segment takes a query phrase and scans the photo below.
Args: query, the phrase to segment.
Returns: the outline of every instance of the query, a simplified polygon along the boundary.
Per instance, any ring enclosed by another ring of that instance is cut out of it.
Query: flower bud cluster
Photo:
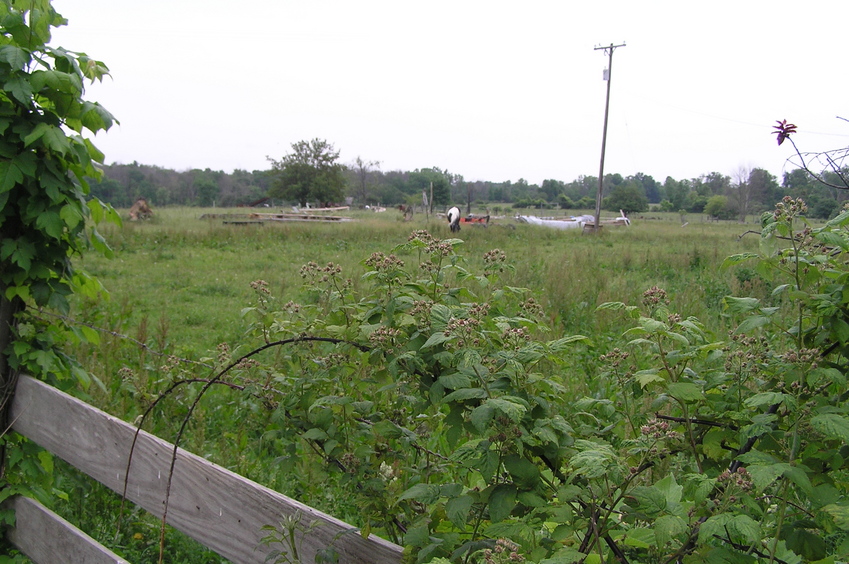
[[[402,335],[402,331],[399,329],[382,325],[379,327],[369,335],[369,341],[375,347],[384,349],[388,352],[391,353],[398,337]]]
[[[813,369],[818,368],[818,363],[821,359],[818,349],[807,349],[803,348],[796,351],[789,351],[781,355],[780,357],[784,362],[808,366]]]
[[[375,252],[366,260],[365,264],[380,272],[387,272],[404,267],[404,262],[393,254],[387,255],[381,252]]]
[[[530,297],[519,305],[524,314],[531,318],[540,318],[544,315],[544,311],[542,306],[534,297]]]
[[[496,542],[494,549],[486,549],[483,551],[484,561],[485,564],[503,564],[511,562],[525,562],[525,558],[518,553],[518,545],[507,539],[500,538]]]
[[[474,346],[476,347],[480,345],[480,340],[476,335],[481,323],[480,319],[472,317],[466,318],[452,318],[447,324],[443,332],[444,337],[456,335],[458,338],[453,345],[459,348],[464,348],[468,346]],[[452,348],[452,344],[445,343],[446,348]]]
[[[504,271],[504,265],[507,259],[506,253],[500,249],[494,249],[485,253],[483,258],[484,262],[484,269],[485,273],[502,272]]]
[[[219,365],[225,365],[229,363],[231,359],[231,351],[230,347],[228,343],[220,343],[217,347],[218,354],[217,361]]]
[[[433,242],[434,238],[428,231],[424,230],[417,230],[412,232],[408,238],[408,241],[412,241],[417,240],[423,242],[427,244]]]
[[[160,366],[160,372],[169,372],[174,369],[178,367],[180,363],[180,359],[174,355],[169,355],[167,358],[166,364]]]
[[[290,300],[283,307],[283,311],[288,313],[295,314],[299,313],[301,305],[295,302]]]
[[[238,363],[235,368],[239,370],[247,370],[259,367],[260,363],[256,360],[251,358],[242,358]]]
[[[250,283],[250,287],[260,293],[266,295],[270,295],[270,291],[268,288],[268,283],[263,280],[257,280]]]
[[[745,468],[739,467],[734,473],[729,470],[725,471],[718,476],[718,482],[728,485],[735,485],[744,491],[750,491],[753,487],[753,481],[751,476]]]
[[[531,336],[529,330],[525,327],[519,327],[515,328],[509,328],[504,331],[501,336],[502,341],[504,342],[506,346],[511,347],[515,350],[519,350],[531,340]]]
[[[798,198],[794,199],[789,196],[785,196],[782,201],[777,203],[773,215],[776,220],[791,220],[798,216],[806,214],[808,210],[807,206],[802,198]]]
[[[603,362],[610,362],[613,367],[616,368],[620,366],[621,362],[625,361],[630,357],[630,353],[622,350],[618,348],[614,348],[610,353],[603,354],[598,358]]]
[[[311,284],[324,283],[329,282],[332,278],[336,278],[342,273],[342,267],[329,261],[326,266],[321,267],[316,263],[312,261],[302,266],[299,273],[302,278]]]
[[[656,286],[654,286],[644,292],[642,302],[644,306],[651,308],[661,305],[669,305],[669,300],[666,291]]]
[[[641,434],[648,438],[656,440],[680,440],[684,437],[682,433],[672,430],[669,422],[653,418],[640,428]]]

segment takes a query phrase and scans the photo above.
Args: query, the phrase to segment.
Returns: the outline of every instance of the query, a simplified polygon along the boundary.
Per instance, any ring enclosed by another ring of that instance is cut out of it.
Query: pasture
[[[75,306],[74,320],[103,330],[98,345],[81,345],[71,351],[100,382],[83,393],[88,401],[132,423],[177,372],[207,379],[221,351],[247,351],[262,343],[249,333],[250,319],[241,312],[258,301],[254,282],[262,280],[279,303],[309,301],[300,267],[309,263],[339,265],[354,294],[367,286],[365,261],[374,252],[390,253],[416,230],[426,230],[439,239],[459,238],[464,242],[456,248],[463,267],[473,272],[484,269],[484,253],[499,248],[507,257],[501,280],[505,286],[528,288],[542,307],[547,340],[581,333],[591,341],[566,353],[576,381],[567,384],[576,397],[588,393],[587,385],[599,372],[599,357],[621,343],[620,336],[627,327],[621,315],[595,309],[609,300],[639,305],[643,292],[656,285],[668,291],[673,311],[699,318],[709,331],[722,335],[731,327],[721,308],[725,294],[768,296],[771,284],[744,265],[723,271],[719,266],[728,255],[757,250],[757,235],[739,236],[756,225],[703,221],[696,215],[682,228],[680,215],[653,213],[627,227],[609,228],[598,236],[519,224],[510,218],[494,221],[488,228],[466,225],[453,236],[445,220],[418,215],[406,223],[395,209],[384,213],[354,212],[357,221],[342,223],[274,223],[235,225],[199,218],[205,212],[222,213],[220,209],[175,208],[157,210],[153,220],[104,227],[104,233],[116,255],[111,260],[90,254],[78,262],[108,290],[108,298],[80,300]],[[335,481],[321,469],[304,463],[294,472],[281,471],[280,454],[267,439],[274,415],[228,389],[209,392],[193,415],[181,445],[206,458],[358,526],[361,509],[334,490]],[[75,492],[70,499],[87,500],[60,509],[73,521],[97,519],[88,530],[102,530],[105,542],[115,535],[113,514],[118,505],[113,495],[69,471],[60,486]],[[134,515],[130,527],[113,540],[129,555],[143,561],[155,543],[156,518]],[[188,389],[157,408],[145,428],[172,441],[194,395]],[[213,555],[177,540],[172,547],[175,562],[218,562]],[[407,269],[416,270],[416,254],[398,252]]]
[[[85,321],[103,321],[109,329],[134,335],[142,328],[142,336],[154,338],[161,350],[203,355],[222,342],[237,343],[245,330],[239,313],[252,299],[251,281],[265,280],[276,297],[295,300],[303,289],[299,268],[309,262],[338,264],[358,288],[364,260],[374,251],[389,253],[415,230],[425,229],[438,238],[452,238],[446,221],[417,214],[412,222],[403,222],[394,209],[381,214],[354,212],[357,222],[330,224],[304,222],[226,225],[221,220],[199,220],[204,213],[218,211],[193,208],[159,209],[154,219],[146,222],[125,222],[122,227],[105,226],[105,236],[116,253],[112,260],[89,254],[80,262],[108,290],[109,300],[81,308]],[[731,222],[703,222],[697,215],[683,228],[678,214],[652,213],[652,219],[636,219],[633,226],[611,228],[598,237],[519,224],[509,218],[498,220],[487,228],[465,225],[457,237],[464,242],[458,249],[469,269],[481,266],[484,252],[497,248],[504,251],[513,270],[508,275],[508,284],[531,288],[542,301],[553,331],[565,333],[607,331],[612,329],[592,312],[597,304],[614,300],[635,304],[644,290],[656,285],[667,289],[679,310],[699,317],[718,312],[718,299],[730,292],[750,287],[757,292],[758,282],[748,270],[719,272],[719,265],[728,255],[757,249],[757,235],[739,236],[756,225]]]

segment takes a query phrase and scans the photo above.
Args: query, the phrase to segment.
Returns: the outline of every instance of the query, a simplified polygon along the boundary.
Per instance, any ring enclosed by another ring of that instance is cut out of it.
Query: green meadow
[[[105,323],[110,330],[153,339],[157,346],[185,355],[204,354],[223,342],[237,344],[242,337],[245,325],[239,313],[253,298],[250,282],[264,279],[276,297],[296,300],[302,291],[301,266],[309,262],[338,264],[357,290],[364,270],[363,262],[375,251],[390,253],[414,231],[424,229],[437,238],[451,238],[448,227],[442,220],[420,214],[405,223],[394,209],[381,214],[362,212],[352,214],[357,221],[340,223],[270,222],[229,226],[219,219],[200,219],[204,213],[237,213],[243,210],[172,208],[158,210],[153,220],[106,227],[104,233],[116,255],[111,260],[90,253],[80,263],[103,283],[109,297],[80,309],[83,319]],[[565,334],[578,332],[605,333],[615,329],[593,311],[596,306],[607,301],[637,302],[642,292],[654,285],[669,291],[675,307],[684,314],[713,319],[721,327],[719,302],[726,293],[762,289],[763,281],[746,268],[722,272],[718,267],[728,255],[756,249],[758,236],[741,234],[758,226],[729,222],[706,222],[696,215],[683,228],[678,214],[655,213],[645,219],[636,219],[631,227],[612,227],[598,236],[520,224],[511,218],[494,220],[488,227],[464,226],[458,236],[464,243],[457,249],[468,269],[480,267],[487,250],[502,249],[512,270],[506,274],[508,284],[530,288],[543,303],[553,331]]]
[[[226,224],[220,219],[200,219],[204,213],[245,213],[241,210],[160,208],[151,220],[104,226],[104,234],[115,254],[109,259],[91,254],[79,259],[80,265],[101,281],[107,293],[97,299],[81,299],[74,307],[74,322],[100,328],[100,343],[80,346],[72,351],[99,383],[82,392],[86,399],[124,420],[134,421],[175,373],[182,370],[197,377],[211,377],[216,356],[223,348],[245,352],[260,344],[248,331],[252,320],[241,312],[256,303],[257,293],[251,283],[262,280],[279,303],[309,301],[300,267],[309,263],[339,265],[354,294],[367,285],[365,260],[374,252],[393,253],[414,231],[425,230],[438,239],[452,238],[445,220],[420,214],[405,222],[395,209],[383,213],[353,212],[353,222],[270,222],[238,225]],[[508,257],[501,279],[506,286],[529,288],[542,307],[547,340],[581,333],[590,341],[568,352],[574,381],[566,384],[577,397],[590,392],[586,384],[599,373],[599,357],[620,344],[627,320],[612,311],[596,311],[597,306],[610,300],[639,305],[643,292],[655,285],[669,292],[671,310],[699,318],[710,332],[723,335],[731,326],[721,307],[726,294],[766,296],[770,284],[744,265],[729,269],[719,268],[726,256],[756,250],[760,237],[745,232],[759,227],[732,222],[708,222],[695,215],[683,219],[677,214],[654,213],[634,220],[630,227],[606,227],[600,235],[523,225],[508,217],[494,220],[488,227],[464,225],[457,237],[463,241],[455,250],[464,269],[482,271],[485,253],[498,248]],[[355,523],[360,509],[333,490],[331,478],[317,466],[300,465],[297,480],[279,469],[279,456],[265,439],[273,417],[229,390],[211,390],[193,416],[181,446],[342,519]],[[112,515],[120,503],[110,492],[67,469],[60,482],[72,501],[62,508],[68,518],[121,549],[125,555],[143,561],[158,548],[157,517],[134,513],[129,525],[116,537]],[[158,406],[145,428],[173,441],[193,393],[188,391]],[[169,547],[174,562],[219,562],[218,558],[172,532]],[[397,251],[406,268],[415,271],[418,255]]]

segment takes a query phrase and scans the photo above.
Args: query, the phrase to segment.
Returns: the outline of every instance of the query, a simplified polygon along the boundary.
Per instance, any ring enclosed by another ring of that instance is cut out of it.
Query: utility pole
[[[599,171],[598,184],[594,222],[594,232],[600,232],[600,216],[603,186],[604,161],[605,157],[606,143],[611,85],[612,73],[612,65],[613,53],[616,48],[625,46],[624,41],[621,45],[614,45],[611,43],[608,47],[595,47],[594,50],[603,50],[609,57],[608,67],[605,78],[607,82],[607,91],[605,109],[603,136]]]

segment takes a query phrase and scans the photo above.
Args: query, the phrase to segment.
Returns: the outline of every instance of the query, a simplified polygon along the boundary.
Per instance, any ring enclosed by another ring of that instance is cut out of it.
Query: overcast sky
[[[93,140],[109,163],[140,163],[182,170],[194,168],[266,170],[268,156],[280,160],[296,141],[320,138],[333,144],[346,164],[357,158],[379,162],[382,171],[438,167],[472,180],[573,180],[580,175],[598,176],[607,83],[602,79],[609,57],[593,47],[626,43],[614,51],[605,173],[650,174],[657,180],[692,178],[714,171],[731,176],[742,168],[763,167],[780,178],[793,147],[777,145],[771,131],[777,120],[786,119],[800,128],[795,140],[802,150],[814,151],[849,146],[849,112],[846,35],[849,2],[845,0],[591,1],[337,0],[54,0],[53,5],[70,23],[54,33],[53,45],[83,52],[106,63],[113,77],[87,89],[86,98],[102,103],[121,123]]]

